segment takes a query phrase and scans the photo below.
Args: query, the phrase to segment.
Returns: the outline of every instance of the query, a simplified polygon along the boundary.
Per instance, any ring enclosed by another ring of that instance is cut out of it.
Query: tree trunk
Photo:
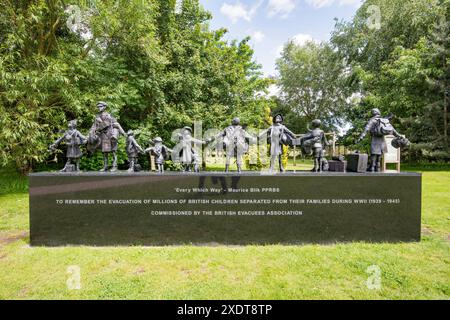
[[[33,171],[33,166],[31,160],[30,162],[22,163],[17,163],[16,161],[16,166],[17,170],[22,176],[26,176],[27,175]]]

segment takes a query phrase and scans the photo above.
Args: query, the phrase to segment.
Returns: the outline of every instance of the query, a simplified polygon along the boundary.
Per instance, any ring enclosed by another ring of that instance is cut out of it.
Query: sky
[[[225,39],[236,39],[240,40],[251,35],[251,45],[255,52],[255,60],[262,65],[262,70],[265,76],[277,76],[275,63],[285,43],[291,39],[300,44],[310,41],[325,41],[329,39],[335,23],[334,18],[342,19],[348,21],[352,18],[361,4],[361,0],[200,0],[201,4],[214,15],[210,25],[212,29],[226,28],[229,32]]]

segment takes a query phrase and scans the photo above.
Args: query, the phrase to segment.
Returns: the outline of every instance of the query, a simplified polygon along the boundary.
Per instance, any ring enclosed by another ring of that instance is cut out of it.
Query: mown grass
[[[389,244],[377,244],[359,243],[330,245],[205,247],[189,246],[167,247],[129,247],[107,248],[74,247],[56,248],[33,248],[28,245],[28,196],[26,192],[26,181],[9,170],[0,174],[0,299],[267,299],[450,299],[450,238],[450,171],[423,171],[423,240],[419,243]],[[81,290],[70,290],[66,284],[70,276],[67,268],[74,265],[81,268]],[[366,269],[374,264],[381,269],[381,289],[369,289],[366,283],[371,275]]]

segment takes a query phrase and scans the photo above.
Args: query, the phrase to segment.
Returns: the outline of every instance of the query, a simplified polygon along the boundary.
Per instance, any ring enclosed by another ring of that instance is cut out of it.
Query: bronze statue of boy
[[[128,157],[129,165],[128,173],[129,172],[136,172],[141,170],[141,168],[138,162],[138,159],[139,153],[144,153],[144,151],[134,138],[134,133],[131,129],[127,132],[126,151]]]
[[[213,138],[207,142],[211,142],[217,139],[222,138],[224,148],[226,153],[226,157],[225,172],[229,172],[230,161],[234,157],[236,158],[237,170],[239,173],[242,171],[243,155],[248,152],[248,145],[247,140],[255,141],[255,138],[248,134],[244,128],[240,124],[240,119],[235,117],[232,121],[231,125],[226,128],[221,132]]]
[[[118,142],[120,135],[127,136],[125,132],[115,118],[111,116],[111,114],[106,111],[108,105],[104,102],[99,102],[97,105],[99,111],[90,130],[88,140],[88,149],[92,154],[97,150],[101,150],[103,154],[103,168],[99,171],[104,172],[108,170],[108,158],[110,153],[112,153],[113,159],[112,167],[110,171],[117,171],[117,154]]]
[[[364,130],[357,141],[357,143],[361,142],[368,133],[370,134],[371,138],[371,155],[369,171],[374,172],[379,172],[381,169],[381,158],[384,153],[387,152],[387,145],[385,139],[385,135],[393,135],[398,138],[402,138],[400,135],[389,122],[389,118],[382,118],[380,110],[376,108],[371,110],[372,117],[366,125]]]
[[[64,168],[60,172],[68,172],[73,171],[80,172],[80,160],[83,154],[80,148],[81,145],[86,144],[87,140],[85,136],[80,133],[77,129],[77,120],[73,120],[69,122],[68,129],[58,140],[49,147],[50,152],[54,152],[60,143],[64,141],[67,147],[66,158],[67,156],[67,161]]]
[[[324,132],[321,128],[321,122],[318,118],[312,121],[312,125],[313,129],[311,130],[305,135],[300,139],[302,148],[304,152],[308,153],[312,152],[314,159],[314,165],[313,172],[320,172],[324,171],[324,167],[327,167],[327,162],[323,155],[325,154],[324,145],[328,147],[329,143]]]

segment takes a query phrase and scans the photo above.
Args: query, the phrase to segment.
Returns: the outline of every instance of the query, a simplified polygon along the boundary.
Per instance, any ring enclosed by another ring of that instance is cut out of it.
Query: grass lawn
[[[28,195],[26,191],[27,181],[10,171],[0,171],[0,299],[246,299],[450,299],[450,169],[443,167],[438,171],[432,170],[423,172],[422,242],[418,243],[392,244],[375,244],[361,243],[325,245],[284,246],[200,247],[192,246],[170,247],[132,247],[110,248],[72,247],[58,248],[31,248],[28,244]],[[67,284],[70,275],[68,266],[79,266],[81,273],[81,289],[69,290]],[[365,283],[371,275],[367,268],[375,264],[381,272],[381,287],[372,289]],[[307,168],[309,164],[300,164],[301,169]],[[415,172],[425,168],[414,167]]]

